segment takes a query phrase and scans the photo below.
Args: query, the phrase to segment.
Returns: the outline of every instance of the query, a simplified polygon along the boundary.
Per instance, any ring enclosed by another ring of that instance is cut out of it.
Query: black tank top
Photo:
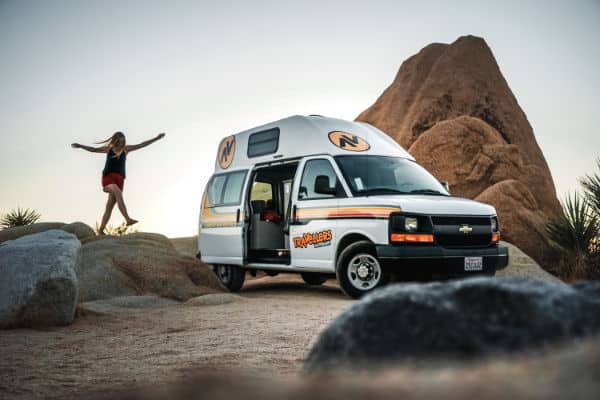
[[[124,150],[118,157],[111,148],[107,154],[106,159],[105,166],[103,170],[103,177],[111,173],[117,173],[121,175],[125,178],[126,153]]]

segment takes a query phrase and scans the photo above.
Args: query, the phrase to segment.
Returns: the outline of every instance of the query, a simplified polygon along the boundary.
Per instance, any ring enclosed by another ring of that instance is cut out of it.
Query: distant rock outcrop
[[[81,244],[74,235],[60,230],[50,230],[26,236],[13,241],[8,241],[0,244],[0,328],[57,326],[70,324],[73,320],[78,300],[78,276]]]
[[[437,360],[463,358],[530,350],[570,339],[594,335],[600,333],[600,283],[594,282],[570,285],[513,277],[509,278],[477,278],[439,283],[393,285],[380,289],[349,308],[323,331],[307,358],[305,369],[310,372],[342,368],[373,368],[387,363],[410,359]]]
[[[24,226],[20,226],[6,229],[0,231],[0,243],[10,240],[14,240],[24,236],[42,232],[54,229],[60,229],[67,232],[72,233],[82,242],[96,236],[92,228],[81,222],[76,222],[68,224],[61,222],[43,222]]]
[[[542,265],[549,265],[548,254],[549,242],[545,233],[545,222],[561,213],[550,171],[527,119],[501,73],[492,53],[483,39],[467,35],[450,44],[431,44],[403,63],[394,81],[373,105],[358,116],[357,120],[368,122],[389,134],[440,180],[448,181],[453,194],[489,203],[496,207],[503,235],[508,241],[515,243]]]
[[[84,244],[82,248],[82,264],[80,278],[80,296],[82,302],[106,299],[114,297],[151,294],[182,301],[209,293],[217,293],[223,290],[210,268],[196,259],[179,254],[169,240],[164,235],[148,233],[135,233],[120,237],[112,236],[100,236]]]

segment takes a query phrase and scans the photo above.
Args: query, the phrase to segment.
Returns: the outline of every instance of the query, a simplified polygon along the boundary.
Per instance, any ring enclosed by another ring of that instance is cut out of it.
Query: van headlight
[[[411,217],[406,217],[405,220],[405,231],[408,232],[414,232],[418,230],[418,222],[417,218]]]
[[[491,220],[491,228],[492,232],[498,232],[498,224],[497,217],[492,217]]]

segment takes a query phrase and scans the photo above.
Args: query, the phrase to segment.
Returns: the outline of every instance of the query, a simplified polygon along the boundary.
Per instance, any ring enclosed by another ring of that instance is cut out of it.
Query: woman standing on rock
[[[106,159],[105,166],[102,173],[102,181],[103,191],[108,194],[108,199],[105,210],[98,233],[102,235],[116,203],[126,222],[127,227],[138,222],[138,221],[130,217],[127,211],[123,196],[124,181],[126,176],[125,170],[126,158],[128,153],[143,148],[164,137],[165,133],[161,133],[154,138],[135,145],[126,145],[126,140],[125,135],[121,132],[116,132],[111,137],[104,141],[96,143],[103,145],[99,147],[86,146],[75,142],[71,146],[74,148],[80,148],[91,152],[100,153],[106,153]]]

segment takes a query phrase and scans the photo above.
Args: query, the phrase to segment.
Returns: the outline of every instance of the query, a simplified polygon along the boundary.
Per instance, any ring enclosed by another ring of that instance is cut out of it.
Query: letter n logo
[[[358,152],[365,151],[370,149],[370,145],[365,140],[358,136],[350,133],[339,131],[331,131],[328,136],[331,143],[341,149],[349,151]]]
[[[232,135],[223,139],[219,147],[218,153],[217,160],[219,164],[222,169],[227,169],[231,164],[234,158],[235,152],[235,136]]]

